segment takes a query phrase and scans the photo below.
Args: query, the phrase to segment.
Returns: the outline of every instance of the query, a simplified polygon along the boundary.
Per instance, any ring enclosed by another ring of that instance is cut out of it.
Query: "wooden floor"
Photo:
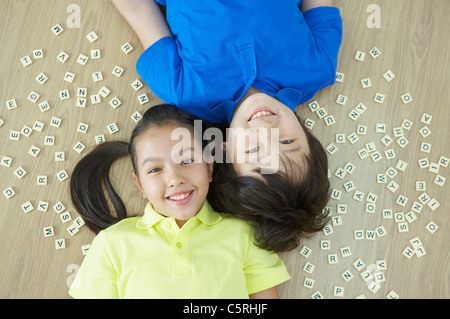
[[[315,122],[312,132],[328,147],[332,142],[337,149],[329,158],[333,193],[341,197],[329,201],[332,221],[326,231],[303,240],[297,250],[281,254],[293,278],[279,288],[281,298],[385,298],[389,295],[404,298],[450,298],[449,219],[449,180],[442,187],[434,182],[450,177],[449,168],[438,164],[441,159],[450,158],[449,133],[448,125],[450,121],[449,58],[450,2],[446,0],[338,0],[337,5],[341,10],[344,32],[337,71],[344,74],[343,81],[323,90],[314,98],[337,122],[329,127],[306,104],[298,107],[298,114]],[[75,164],[95,143],[95,136],[104,135],[106,140],[128,140],[134,125],[131,115],[159,103],[147,86],[136,92],[130,84],[137,79],[135,64],[142,50],[137,37],[109,1],[35,0],[0,0],[0,41],[2,48],[0,63],[0,132],[1,136],[0,149],[0,190],[8,195],[13,188],[16,195],[8,199],[0,194],[0,298],[68,298],[67,288],[83,259],[82,247],[92,241],[94,235],[84,226],[73,237],[67,230],[78,216],[71,205],[68,193],[69,180],[59,181],[57,174],[64,171],[70,175]],[[130,211],[140,212],[145,205],[131,178],[131,163],[123,161],[114,166],[113,173]],[[370,157],[361,159],[357,153],[368,145],[379,151],[380,161],[374,162]],[[380,7],[381,28],[368,28],[367,20],[372,21],[373,3]],[[105,86],[112,92],[99,104],[92,104],[89,97]],[[44,56],[24,68],[20,59],[41,48]],[[76,107],[78,88],[88,88],[86,108]],[[73,220],[64,223],[53,207],[61,202]],[[75,1],[80,7],[80,28],[73,27],[73,12],[70,6]],[[384,184],[377,183],[377,175],[386,173],[392,167],[398,172]],[[348,117],[360,102],[368,108],[356,121]],[[412,126],[401,131],[408,144],[402,148],[395,130],[411,122]],[[349,161],[356,168],[341,179],[335,176],[336,171],[346,168]],[[25,132],[35,126],[30,136],[21,135],[19,141],[8,139],[16,130]],[[94,30],[100,39],[91,44],[85,36]],[[64,64],[56,59],[62,50],[70,56]],[[382,75],[390,69],[396,77],[388,83]],[[55,249],[55,240],[65,239],[66,249]],[[73,83],[63,81],[67,71],[76,74]],[[429,159],[431,168],[419,168],[419,159]],[[135,48],[126,55],[121,48],[127,41]],[[49,78],[42,86],[35,79],[42,72]],[[27,99],[33,91],[41,95],[36,104]],[[111,135],[106,127],[114,122],[120,131]],[[80,54],[90,57],[85,66],[76,62]],[[111,73],[117,65],[125,70],[120,78]],[[71,98],[61,101],[58,93],[68,89]],[[51,30],[58,23],[65,31],[56,36]],[[364,61],[354,60],[356,51],[366,52]],[[122,104],[114,110],[109,103],[116,96]],[[45,238],[44,228],[53,226],[54,236]],[[382,53],[374,59],[368,54],[375,46]],[[91,50],[100,49],[101,59],[91,59]],[[141,105],[137,98],[146,93],[150,103]],[[87,133],[77,132],[80,122],[89,125]],[[46,100],[51,109],[41,113],[39,105]],[[418,212],[416,208],[426,196],[431,200]],[[400,97],[408,92],[413,99],[405,105]],[[360,81],[370,77],[372,86],[364,89]],[[65,161],[55,161],[55,152],[64,152]],[[381,140],[387,134],[394,141],[386,147]],[[87,148],[80,154],[73,149],[79,142]],[[36,158],[28,153],[34,146],[41,149]],[[378,93],[385,95],[383,104],[373,101]],[[47,185],[36,185],[40,176],[47,176]],[[424,138],[419,131],[426,126],[432,133]],[[92,73],[102,72],[103,80],[95,82]],[[336,142],[336,134],[345,134],[344,144]],[[23,209],[29,201],[35,208],[26,214]],[[388,190],[392,180],[399,187],[394,193]],[[404,171],[396,168],[400,160],[408,164]],[[336,103],[339,95],[347,97],[345,105]],[[421,122],[424,112],[432,117],[429,123]],[[376,132],[377,124],[384,124],[385,132]],[[353,198],[359,192],[363,193],[359,202]],[[28,173],[20,179],[14,173],[21,175],[21,169]],[[377,195],[376,201],[372,204],[370,193]],[[438,225],[434,234],[426,229]],[[14,100],[18,108],[8,110]],[[360,139],[352,144],[346,137]],[[54,145],[46,145],[49,140],[54,136]],[[340,209],[339,205],[346,205],[345,215]],[[416,252],[408,258],[402,252]],[[51,126],[60,118],[60,127]],[[395,154],[395,158],[387,159],[386,154]],[[358,134],[366,126],[366,135]],[[420,150],[432,146],[428,153]],[[363,233],[363,240],[354,238]],[[402,206],[400,201],[406,198],[407,202]],[[417,189],[425,184],[426,190]]]

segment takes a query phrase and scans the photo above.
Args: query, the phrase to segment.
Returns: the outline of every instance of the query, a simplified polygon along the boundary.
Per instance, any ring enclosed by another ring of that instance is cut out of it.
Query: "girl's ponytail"
[[[116,141],[114,142],[106,142],[99,145],[93,150],[78,162],[73,171],[70,183],[70,191],[72,202],[76,209],[90,229],[96,233],[110,226],[127,217],[127,213],[125,205],[113,187],[109,177],[109,172],[112,165],[117,159],[130,155],[130,143]],[[115,211],[116,216],[112,215],[109,208],[107,199],[104,193],[104,189],[106,189]]]

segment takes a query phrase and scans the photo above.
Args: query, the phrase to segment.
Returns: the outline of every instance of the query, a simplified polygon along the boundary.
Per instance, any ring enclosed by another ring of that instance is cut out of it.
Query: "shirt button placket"
[[[189,257],[189,246],[188,248],[189,237],[188,239],[189,234],[185,232],[187,230],[181,229],[179,233],[175,237],[173,243],[173,253],[172,251],[173,257],[173,267],[174,273],[178,276],[186,276],[191,274],[191,267]]]

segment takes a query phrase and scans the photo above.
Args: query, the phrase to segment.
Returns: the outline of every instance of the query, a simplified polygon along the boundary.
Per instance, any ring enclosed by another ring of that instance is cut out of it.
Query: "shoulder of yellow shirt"
[[[136,224],[140,218],[144,216],[135,216],[133,217],[129,217],[122,220],[110,226],[102,231],[107,233],[113,232],[122,231],[126,228],[131,227],[137,229]],[[219,223],[231,223],[236,226],[240,225],[239,226],[248,231],[252,232],[253,228],[251,226],[248,222],[234,216],[230,214],[223,213],[219,213],[223,219]]]

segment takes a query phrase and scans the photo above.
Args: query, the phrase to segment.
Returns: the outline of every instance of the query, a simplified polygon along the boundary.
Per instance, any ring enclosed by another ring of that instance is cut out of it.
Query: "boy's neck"
[[[261,93],[263,92],[259,90],[252,86],[251,86],[240,101],[238,103],[235,108],[234,113],[238,110],[242,103],[250,96],[257,93]]]

